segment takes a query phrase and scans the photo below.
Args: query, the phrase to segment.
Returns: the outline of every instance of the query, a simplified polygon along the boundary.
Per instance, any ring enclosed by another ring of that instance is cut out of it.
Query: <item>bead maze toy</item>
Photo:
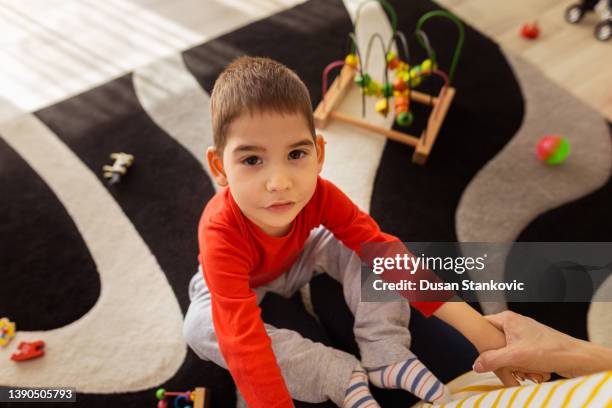
[[[158,389],[156,392],[156,397],[158,400],[157,408],[168,408],[168,397],[174,397],[174,408],[210,408],[210,393],[206,388],[200,387],[196,387],[194,391],[178,392],[169,392],[162,388]],[[193,403],[193,405],[189,404]]]
[[[350,53],[344,59],[330,63],[323,71],[323,81],[322,100],[314,112],[315,125],[323,130],[331,120],[336,120],[369,130],[396,141],[415,147],[412,159],[414,163],[424,165],[431,151],[456,91],[451,85],[464,40],[464,27],[457,17],[445,11],[439,10],[426,13],[418,21],[414,35],[417,41],[427,52],[428,58],[417,65],[411,66],[407,40],[404,34],[397,30],[397,17],[393,8],[385,0],[367,0],[358,5],[353,30],[349,35],[351,46]],[[365,96],[375,96],[379,98],[375,105],[375,111],[386,117],[390,110],[390,98],[394,99],[393,104],[396,124],[402,127],[409,127],[415,118],[409,107],[412,101],[432,107],[426,126],[419,137],[374,125],[365,120],[345,114],[336,110],[352,83],[360,87],[362,96],[362,117],[365,116]],[[426,21],[435,17],[444,17],[454,22],[458,30],[458,39],[448,75],[438,67],[436,54],[422,28]],[[356,29],[362,7],[371,1],[377,1],[391,18],[392,35],[387,44],[378,32],[370,37],[365,56],[357,45]],[[378,39],[386,58],[382,84],[373,79],[367,72],[368,61],[373,42]],[[413,90],[430,76],[436,76],[442,79],[444,83],[437,96]],[[343,67],[328,91],[327,86],[327,78],[331,70],[338,67]],[[391,48],[395,40],[402,45],[405,60],[401,59]],[[388,80],[389,71],[394,71],[395,78],[392,83]]]

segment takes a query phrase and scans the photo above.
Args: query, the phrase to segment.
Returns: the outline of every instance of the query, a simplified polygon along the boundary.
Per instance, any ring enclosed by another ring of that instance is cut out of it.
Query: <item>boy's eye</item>
[[[259,160],[260,160],[259,157],[255,156],[250,156],[242,161],[242,163],[248,166],[253,166],[257,165]]]
[[[295,150],[291,152],[290,152],[289,156],[291,157],[289,158],[296,160],[301,158],[307,155],[307,154],[305,151],[301,150]]]

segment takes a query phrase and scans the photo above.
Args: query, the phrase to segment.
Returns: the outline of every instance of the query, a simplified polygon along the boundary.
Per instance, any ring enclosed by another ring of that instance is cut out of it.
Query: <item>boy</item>
[[[398,238],[381,232],[376,222],[330,182],[320,177],[325,155],[325,140],[315,132],[309,91],[296,74],[281,64],[266,58],[241,57],[230,64],[216,81],[211,98],[211,112],[215,147],[208,148],[207,157],[212,176],[222,189],[206,204],[199,226],[200,270],[189,283],[191,304],[185,319],[184,332],[187,342],[198,356],[228,369],[250,408],[293,407],[292,398],[309,402],[320,402],[330,399],[339,406],[355,408],[378,407],[369,390],[368,380],[378,387],[405,389],[424,399],[437,403],[447,401],[450,391],[409,351],[410,339],[408,328],[410,309],[408,302],[360,302],[360,249],[363,242],[399,242]],[[362,359],[306,339],[294,331],[276,328],[262,322],[258,305],[267,290],[289,297],[316,274],[326,272],[341,283],[346,301],[355,317],[354,331]],[[451,324],[470,339],[479,351],[505,346],[504,336],[465,303],[414,302],[414,306],[426,315],[434,314]],[[501,378],[507,384],[516,384],[506,371]]]

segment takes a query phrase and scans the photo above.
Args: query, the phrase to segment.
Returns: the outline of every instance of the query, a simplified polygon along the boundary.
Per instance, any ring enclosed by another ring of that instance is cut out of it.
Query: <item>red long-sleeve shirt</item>
[[[348,247],[361,256],[361,243],[374,242],[399,242],[398,238],[382,232],[376,222],[367,214],[359,209],[341,190],[328,180],[318,177],[315,191],[311,199],[294,220],[289,233],[282,237],[269,236],[243,215],[228,188],[221,189],[206,205],[198,227],[200,254],[199,258],[211,296],[213,322],[221,353],[238,388],[250,408],[294,407],[272,350],[271,342],[265,330],[253,288],[260,286],[274,280],[288,270],[298,257],[312,229],[323,225]],[[412,302],[413,306],[426,316],[430,315],[443,303],[439,302]]]

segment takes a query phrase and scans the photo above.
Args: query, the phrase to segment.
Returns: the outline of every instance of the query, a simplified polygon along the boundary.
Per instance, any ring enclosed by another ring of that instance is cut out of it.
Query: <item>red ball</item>
[[[524,38],[531,39],[536,39],[539,35],[540,31],[536,21],[532,24],[524,24],[521,30],[521,34]]]

